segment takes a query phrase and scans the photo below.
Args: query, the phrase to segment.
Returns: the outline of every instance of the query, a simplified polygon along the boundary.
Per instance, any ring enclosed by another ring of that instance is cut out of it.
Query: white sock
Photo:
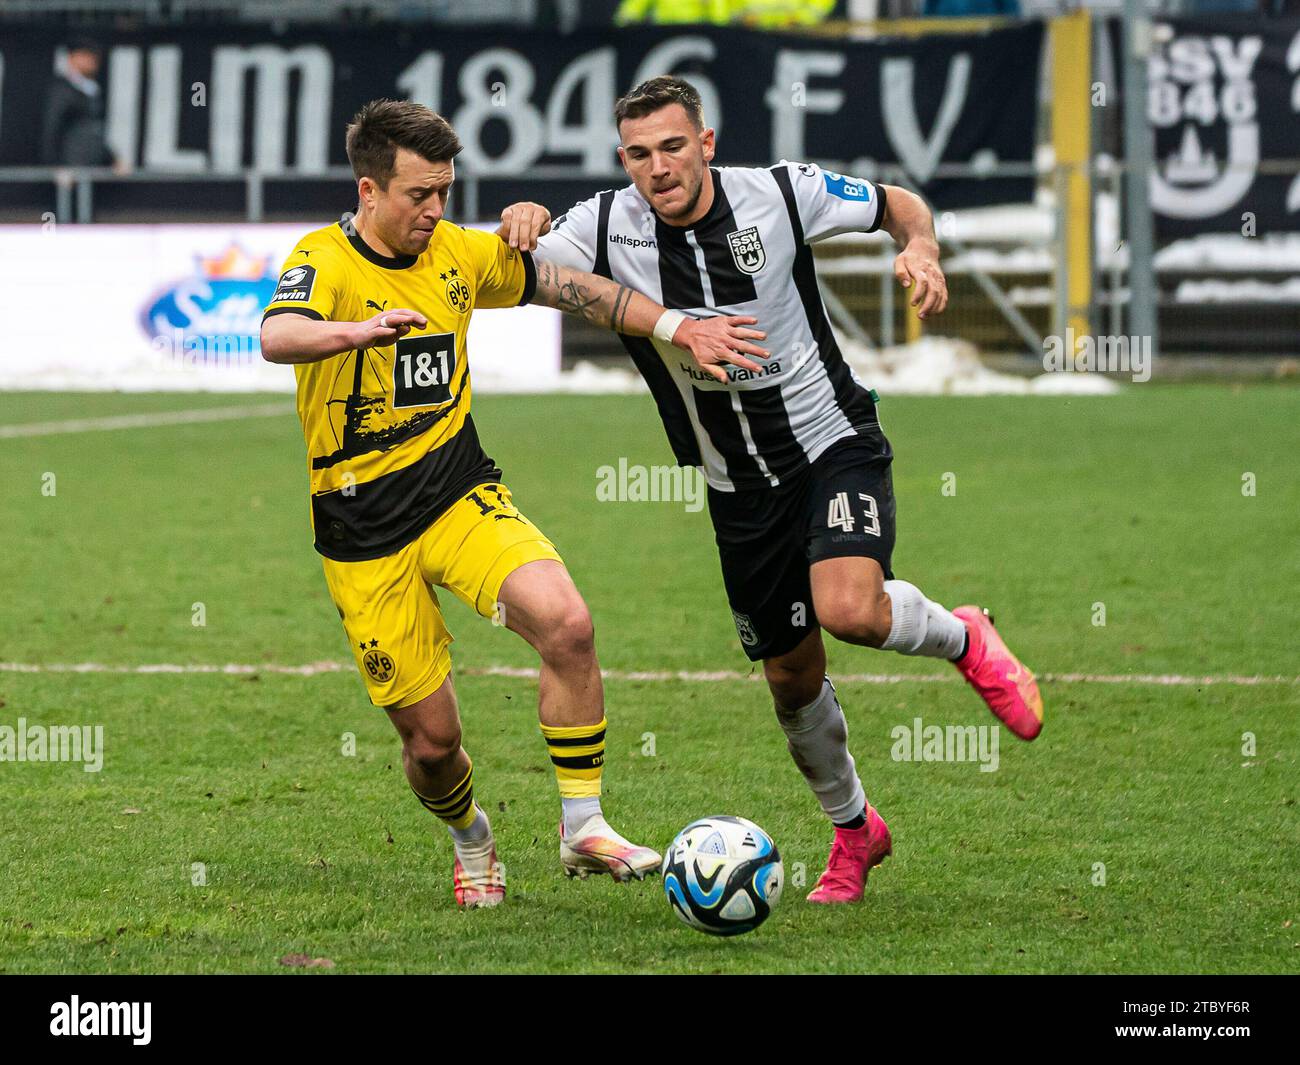
[[[454,841],[462,844],[483,842],[490,834],[490,826],[484,811],[475,803],[476,817],[473,823],[465,829],[457,829],[449,825],[448,829]]]
[[[928,599],[912,584],[899,580],[887,580],[883,586],[891,601],[892,611],[892,628],[881,648],[909,655],[916,655],[954,660],[961,655],[966,636],[965,624],[947,609]]]
[[[571,835],[579,829],[592,817],[602,814],[599,796],[576,798],[562,798],[564,830],[566,836]]]
[[[817,698],[807,706],[792,711],[776,706],[778,719],[786,735],[791,755],[828,817],[837,824],[849,821],[863,812],[866,805],[866,797],[847,743],[847,723],[828,676]]]

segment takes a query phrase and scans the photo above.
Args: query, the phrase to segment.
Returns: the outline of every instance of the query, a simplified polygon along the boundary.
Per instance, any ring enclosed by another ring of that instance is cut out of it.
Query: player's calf
[[[566,569],[556,560],[538,560],[517,568],[503,581],[499,594],[507,626],[521,635],[541,657],[539,684],[539,723],[555,772],[563,812],[559,826],[561,863],[568,875],[585,878],[593,873],[608,874],[618,880],[639,879],[658,869],[659,855],[652,849],[635,845],[614,831],[605,819],[600,802],[606,731],[603,685],[594,645],[594,630],[589,611]]]
[[[473,799],[473,766],[467,755],[460,751],[466,769],[455,784],[441,793],[425,794],[413,786],[417,799],[446,826],[452,838],[455,855],[453,866],[453,890],[457,904],[463,908],[493,907],[503,901],[505,896],[505,880],[504,869],[497,857],[494,838],[487,815]]]
[[[880,646],[903,654],[957,660],[964,654],[967,644],[966,628],[960,619],[940,604],[930,600],[915,586],[905,581],[891,580],[884,582],[883,590],[890,602],[890,625],[888,635]]]
[[[435,691],[407,707],[390,708],[389,717],[402,742],[403,766],[409,782],[417,794],[439,794],[463,777],[468,760],[461,747],[462,734],[454,692],[449,678]]]
[[[918,588],[906,581],[885,578],[880,562],[867,556],[822,559],[811,566],[811,579],[816,615],[823,628],[845,642],[907,654],[956,660],[965,651],[967,630],[959,618],[939,604],[927,599]]]
[[[455,853],[453,868],[453,890],[458,905],[466,909],[499,905],[505,894],[504,872],[496,856],[495,843],[487,816],[474,800],[472,762],[461,745],[461,729],[454,692],[448,679],[436,691],[409,706],[391,709],[388,714],[402,741],[403,765],[409,783],[418,801],[448,828]]]
[[[789,653],[764,660],[764,669],[774,700],[777,718],[786,737],[790,755],[839,836],[848,831],[850,839],[867,824],[869,811],[865,793],[848,746],[848,723],[829,677],[825,675],[826,658],[819,630],[815,630]]]
[[[823,675],[817,697],[803,706],[791,707],[776,703],[777,718],[786,737],[789,752],[827,817],[836,825],[853,824],[866,812],[866,796],[849,749],[847,721],[829,677]]]
[[[775,703],[779,707],[803,707],[816,699],[822,691],[826,670],[825,650],[819,629],[814,629],[794,650],[782,655],[765,658],[763,662],[764,675]]]
[[[882,589],[855,593],[853,587],[836,589],[816,601],[816,610],[819,624],[836,639],[856,645],[881,648],[888,639],[891,628],[891,601]]]

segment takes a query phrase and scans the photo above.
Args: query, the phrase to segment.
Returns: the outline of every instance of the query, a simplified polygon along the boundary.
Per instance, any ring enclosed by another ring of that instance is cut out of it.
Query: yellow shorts
[[[434,585],[445,587],[484,617],[494,618],[500,587],[512,571],[531,561],[549,559],[563,562],[551,541],[514,506],[509,490],[499,483],[476,486],[441,515],[422,535],[390,556],[350,563],[322,558],[328,590],[340,614],[372,703],[393,709],[411,705],[435,691],[445,680],[451,669],[449,647],[453,639],[444,623]]]

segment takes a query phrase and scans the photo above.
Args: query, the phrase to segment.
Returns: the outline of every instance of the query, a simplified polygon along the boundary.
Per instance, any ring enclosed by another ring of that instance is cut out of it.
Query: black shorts
[[[753,662],[791,652],[817,625],[811,594],[810,565],[821,559],[846,556],[871,558],[880,563],[886,579],[892,579],[891,558],[895,540],[896,507],[891,478],[892,449],[882,432],[873,428],[835,443],[804,471],[774,488],[736,492],[708,489],[708,502],[716,536],[727,594],[744,651]]]

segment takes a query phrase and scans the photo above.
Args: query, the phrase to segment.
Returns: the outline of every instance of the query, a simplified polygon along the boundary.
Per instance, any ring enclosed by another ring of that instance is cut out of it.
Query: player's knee
[[[562,605],[548,622],[540,651],[544,659],[553,664],[586,660],[595,654],[594,627],[589,611],[580,597]]]
[[[845,642],[878,648],[882,646],[889,633],[889,603],[883,591],[874,598],[853,597],[846,595],[832,597],[829,602],[817,604],[817,617],[821,626],[835,638]]]
[[[778,710],[792,710],[806,706],[818,697],[824,681],[823,671],[819,668],[810,668],[776,660],[764,661],[764,675]]]
[[[446,726],[433,730],[417,730],[404,738],[403,751],[405,758],[426,776],[439,776],[449,763],[457,758],[461,747],[461,730],[458,723],[453,726]]]

